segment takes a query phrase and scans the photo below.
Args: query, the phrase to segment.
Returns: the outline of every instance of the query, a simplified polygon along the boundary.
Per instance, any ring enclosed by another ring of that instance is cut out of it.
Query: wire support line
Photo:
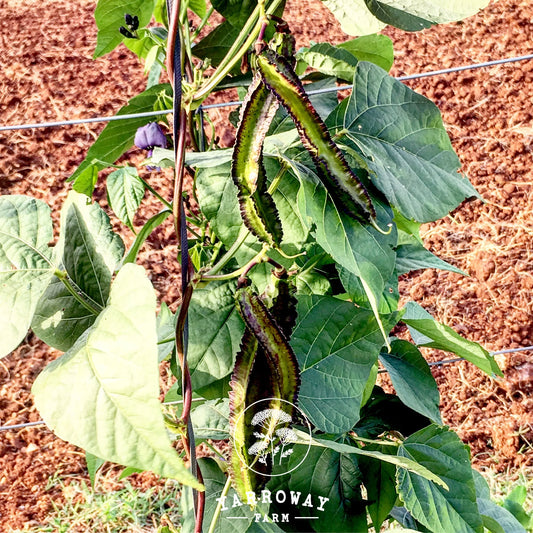
[[[8,131],[67,126],[94,123],[107,122],[157,116],[172,113],[172,109],[111,116],[48,122],[0,126],[0,132]],[[519,56],[449,68],[395,77],[399,81],[405,81],[477,69],[529,60],[533,60],[533,54],[528,55]],[[345,85],[321,89],[308,91],[307,95],[316,95],[353,89],[353,85]],[[198,108],[204,110],[238,106],[242,104],[242,101],[230,101],[219,103],[202,105]]]
[[[0,432],[3,431],[23,429],[28,427],[46,425],[45,421],[41,420],[36,422],[23,423],[14,425],[2,426],[0,428]],[[533,345],[524,347],[508,349],[504,349],[497,351],[493,351],[489,352],[491,356],[527,351],[533,351]],[[428,362],[428,366],[441,366],[445,365],[465,361],[467,360],[461,357],[446,359],[433,362]],[[180,403],[182,401],[178,401],[174,402],[164,402],[165,405],[170,405]],[[377,373],[387,373],[386,369],[380,369]],[[192,400],[195,401],[199,401],[202,399]]]
[[[38,426],[46,425],[46,423],[42,420],[40,420],[40,421],[10,425],[0,427],[0,431],[23,429],[27,427]]]

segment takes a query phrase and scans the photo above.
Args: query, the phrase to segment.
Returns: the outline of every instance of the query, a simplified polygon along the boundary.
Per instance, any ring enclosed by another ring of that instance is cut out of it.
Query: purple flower
[[[167,139],[158,123],[152,122],[139,128],[135,134],[134,143],[138,148],[150,150],[150,151],[156,146],[163,148],[166,148],[168,144]]]

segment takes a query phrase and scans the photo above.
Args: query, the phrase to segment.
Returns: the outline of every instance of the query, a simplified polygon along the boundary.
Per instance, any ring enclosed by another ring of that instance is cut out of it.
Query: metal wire
[[[25,124],[0,126],[0,132],[5,131],[22,130],[38,128],[58,127],[90,123],[107,122],[137,118],[149,117],[172,113],[172,108],[167,110],[155,111],[111,116],[107,117],[100,117],[49,122]],[[533,59],[533,54],[528,55],[519,56],[497,60],[438,70],[396,77],[397,81],[405,81],[446,74],[459,72],[476,69],[529,60]],[[309,91],[307,95],[314,95],[340,91],[354,88],[353,85],[346,85]],[[199,106],[204,110],[236,106],[240,105],[243,101],[232,101]]]
[[[33,426],[45,425],[46,423],[42,420],[42,421],[25,423],[0,427],[0,431],[15,430]],[[497,351],[489,352],[491,356],[526,351],[533,351],[533,345],[525,347],[509,349],[505,349]],[[466,361],[463,357],[441,360],[433,362],[428,362],[428,366],[443,366],[443,365]],[[176,401],[174,402],[167,402],[165,405],[180,403],[182,401]],[[386,369],[380,369],[378,373],[387,373]],[[193,399],[193,401],[199,401],[197,400]]]

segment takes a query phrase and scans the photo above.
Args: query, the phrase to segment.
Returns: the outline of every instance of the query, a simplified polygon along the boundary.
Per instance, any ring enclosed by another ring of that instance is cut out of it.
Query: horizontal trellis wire
[[[102,122],[107,122],[137,118],[157,116],[164,114],[169,114],[173,111],[169,109],[165,110],[145,112],[141,113],[118,115],[106,117],[98,117],[82,119],[78,119],[50,122],[0,126],[0,132],[4,131],[21,130],[39,128],[57,127]],[[418,79],[427,77],[459,72],[529,60],[533,59],[533,54],[528,55],[519,56],[449,68],[402,76],[395,78],[400,81],[405,81]],[[346,85],[310,91],[306,94],[312,95],[336,92],[353,88],[353,85]],[[232,101],[215,104],[202,105],[199,109],[205,110],[219,108],[230,107],[240,105],[243,101]]]
[[[46,425],[46,423],[42,420],[39,421],[12,425],[0,426],[0,432],[3,431],[23,429],[29,427]],[[524,351],[533,351],[533,346],[527,346],[527,347],[507,349],[491,352],[489,354],[493,356]],[[458,363],[456,362],[467,361],[463,358],[459,357],[457,358],[441,360],[433,362],[428,362],[428,366],[442,366],[447,364]],[[387,370],[383,369],[379,369],[379,373],[387,373]],[[173,403],[178,403],[176,402],[170,402]]]

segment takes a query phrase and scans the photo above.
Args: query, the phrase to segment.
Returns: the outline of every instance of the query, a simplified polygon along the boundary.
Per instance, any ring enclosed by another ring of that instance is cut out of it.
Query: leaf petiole
[[[80,289],[74,283],[69,277],[67,272],[62,270],[56,269],[54,272],[54,274],[63,284],[67,290],[74,298],[78,302],[85,308],[93,314],[98,316],[103,309],[101,305],[96,302],[88,300],[89,296],[87,295]],[[83,294],[87,299],[85,299],[82,295]]]

